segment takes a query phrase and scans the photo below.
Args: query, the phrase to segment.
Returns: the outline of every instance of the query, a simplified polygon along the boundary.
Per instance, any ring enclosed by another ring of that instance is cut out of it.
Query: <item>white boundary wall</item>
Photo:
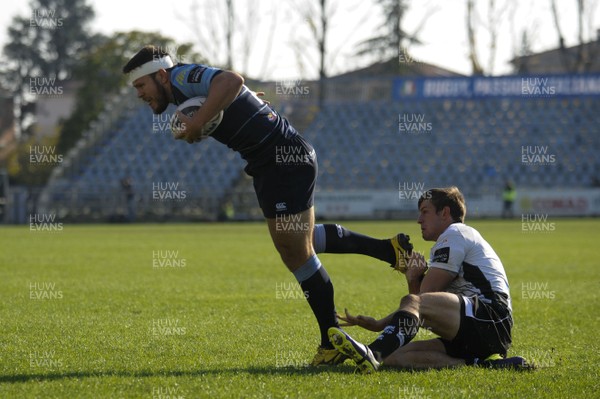
[[[403,214],[408,218],[417,217],[417,203],[420,192],[374,191],[349,190],[332,192],[317,192],[315,198],[315,207],[317,216],[325,218],[342,218],[347,219],[358,218],[365,219],[379,217],[386,214]],[[540,214],[556,216],[600,216],[600,188],[589,189],[551,190],[542,190],[521,188],[517,190],[517,196],[513,209],[515,217],[526,214]],[[500,194],[496,196],[486,196],[478,198],[467,198],[467,217],[501,217],[503,202]]]

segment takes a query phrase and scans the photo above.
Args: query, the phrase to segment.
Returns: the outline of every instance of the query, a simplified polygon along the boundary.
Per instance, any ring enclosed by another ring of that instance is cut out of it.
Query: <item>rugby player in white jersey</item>
[[[414,251],[409,256],[406,274],[409,293],[401,299],[399,308],[380,321],[368,316],[354,316],[346,312],[345,316],[338,316],[350,325],[357,325],[380,334],[369,346],[358,342],[340,328],[335,327],[329,328],[329,337],[333,345],[356,363],[362,373],[375,372],[383,361],[386,366],[405,368],[440,368],[467,365],[479,365],[493,367],[528,368],[526,361],[520,357],[505,358],[512,341],[511,330],[513,325],[511,301],[508,280],[502,263],[490,244],[486,242],[477,230],[464,224],[466,209],[463,194],[455,187],[431,189],[423,193],[418,202],[419,215],[418,219],[423,237],[426,241],[435,241],[430,253],[429,265],[422,255]],[[420,328],[425,328],[438,335],[435,339],[412,341]]]

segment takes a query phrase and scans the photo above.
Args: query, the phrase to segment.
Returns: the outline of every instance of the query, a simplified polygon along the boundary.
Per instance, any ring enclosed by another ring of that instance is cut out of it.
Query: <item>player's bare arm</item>
[[[349,313],[347,309],[345,309],[345,315],[338,314],[337,317],[345,322],[344,324],[339,324],[342,326],[359,326],[363,328],[371,331],[378,332],[382,330],[391,322],[391,318],[393,313],[379,320],[376,319],[370,316],[360,315],[355,316]]]
[[[410,265],[407,269],[405,274],[407,281],[409,293],[414,294],[418,294],[421,290],[421,283],[428,268],[427,263],[423,255],[415,251],[413,251],[409,256],[408,264]]]
[[[453,273],[437,268],[428,271],[427,263],[423,255],[417,252],[413,252],[410,256],[411,259],[409,263],[411,266],[407,268],[406,276],[409,288],[409,293],[413,294],[417,294],[429,292],[444,292],[452,280],[456,277]],[[355,316],[350,314],[345,308],[345,315],[338,315],[338,318],[346,322],[345,326],[359,326],[368,330],[378,332],[382,330],[389,325],[396,310],[387,316],[378,320],[370,316],[360,315]]]
[[[228,71],[223,71],[214,77],[211,83],[207,98],[202,107],[190,118],[177,111],[178,118],[184,123],[185,128],[180,135],[180,138],[186,140],[189,144],[197,141],[201,135],[203,126],[214,117],[217,113],[226,108],[235,100],[243,86],[244,80],[242,76],[234,72]]]
[[[456,274],[445,270],[433,267],[429,269],[427,273],[424,277],[421,283],[419,292],[420,294],[434,292],[442,292],[446,291],[451,282],[456,278]]]
[[[410,255],[411,259],[409,263],[411,266],[407,268],[406,275],[407,282],[410,294],[418,294],[430,292],[441,292],[445,291],[451,282],[456,278],[456,274],[439,268],[429,268],[425,259],[422,255],[416,252],[414,252]]]

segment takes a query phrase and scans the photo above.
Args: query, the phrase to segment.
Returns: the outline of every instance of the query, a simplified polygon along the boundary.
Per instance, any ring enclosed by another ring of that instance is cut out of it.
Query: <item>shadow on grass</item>
[[[260,367],[211,369],[211,370],[180,371],[176,370],[150,371],[108,371],[86,372],[58,372],[42,374],[26,374],[6,375],[0,376],[0,383],[19,383],[33,381],[50,381],[66,379],[74,379],[112,377],[137,378],[160,377],[197,377],[215,375],[246,373],[256,375],[314,375],[321,374],[325,372],[334,372],[342,374],[353,374],[355,368],[350,366],[340,366],[336,367],[321,367],[317,368],[311,367]]]
[[[245,373],[253,375],[303,375],[308,376],[321,374],[329,372],[340,374],[356,374],[356,367],[346,364],[333,367],[258,367],[236,368],[219,368],[207,370],[195,370],[191,371],[171,370],[143,371],[108,371],[86,372],[72,372],[37,374],[20,374],[4,376],[0,376],[0,383],[25,383],[31,381],[51,381],[67,379],[102,378],[107,377],[136,378],[167,377],[198,377],[216,375],[223,375],[227,374],[236,375],[240,373]],[[382,366],[379,372],[420,373],[435,372],[440,370],[430,369],[417,369],[388,367]],[[481,370],[497,371],[520,372],[524,370],[530,371],[536,369],[532,367],[521,370],[514,370],[504,369],[500,370],[486,369]]]

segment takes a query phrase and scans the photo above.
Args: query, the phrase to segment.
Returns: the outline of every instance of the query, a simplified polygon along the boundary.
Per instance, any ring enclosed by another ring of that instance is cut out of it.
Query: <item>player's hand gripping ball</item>
[[[191,118],[197,110],[204,104],[206,97],[195,97],[185,101],[177,107],[177,111],[179,111],[183,114]],[[222,110],[211,119],[202,128],[201,134],[197,141],[200,141],[211,135],[217,128],[222,121],[224,112]],[[173,136],[175,139],[179,139],[183,138],[183,134],[185,131],[185,124],[180,120],[175,112],[171,118],[170,125]]]

